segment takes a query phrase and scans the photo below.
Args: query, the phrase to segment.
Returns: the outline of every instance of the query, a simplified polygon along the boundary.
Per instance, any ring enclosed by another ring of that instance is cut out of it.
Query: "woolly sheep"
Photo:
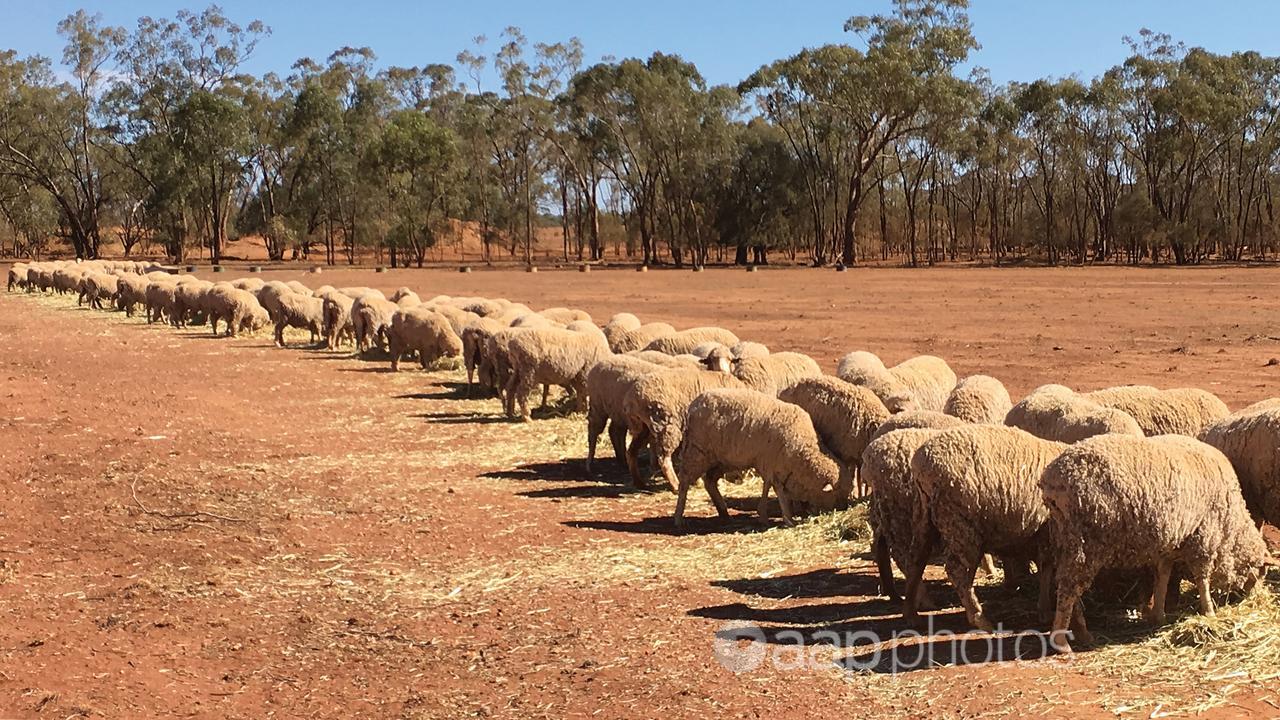
[[[769,348],[761,343],[749,341],[740,341],[729,348],[731,356],[736,359],[758,358],[768,356],[770,352]]]
[[[145,303],[145,296],[149,281],[139,275],[125,275],[118,280],[116,297],[115,301],[118,308],[124,311],[128,317],[132,317],[137,306]]]
[[[431,364],[444,357],[457,357],[463,353],[462,341],[455,333],[445,317],[433,311],[417,307],[395,311],[387,332],[392,372],[398,371],[400,358],[407,352],[417,352],[422,369],[428,369]]]
[[[529,421],[528,394],[538,385],[560,385],[573,391],[579,410],[586,410],[588,398],[585,384],[588,371],[601,359],[611,354],[603,335],[550,328],[534,328],[518,332],[509,342],[510,374],[506,387],[506,411],[513,418],[518,405],[521,420]]]
[[[688,354],[700,344],[710,341],[718,342],[726,346],[731,346],[739,342],[738,337],[728,330],[716,327],[698,327],[659,337],[650,342],[644,349],[662,352],[672,355]]]
[[[494,333],[502,331],[506,327],[496,320],[485,316],[473,321],[464,328],[460,338],[462,345],[462,355],[467,374],[468,392],[471,393],[476,382],[476,373],[481,367],[488,340]],[[482,373],[479,379],[479,386],[484,387],[494,387],[494,378]]]
[[[1230,412],[1228,408],[1218,397],[1206,391],[1194,388],[1181,388],[1162,390],[1149,386],[1135,386],[1116,387],[1085,393],[1081,395],[1103,406],[1120,410],[1133,418],[1147,436],[1177,434],[1195,437],[1207,426],[1228,416]]]
[[[966,425],[964,421],[956,417],[939,412],[929,411],[912,411],[902,413],[892,414],[873,434],[871,440],[873,441],[879,437],[891,432],[902,429],[949,429]]]
[[[603,357],[587,373],[585,384],[588,401],[587,425],[588,453],[585,468],[590,474],[600,435],[608,425],[610,441],[618,460],[625,463],[627,427],[623,401],[627,390],[638,380],[660,367],[654,363],[633,355],[622,354]]]
[[[355,301],[347,295],[335,290],[322,296],[323,310],[323,332],[327,348],[331,350],[336,349],[343,340],[354,342],[354,334],[353,321],[351,312]]]
[[[912,620],[916,617],[919,588],[927,558],[935,541],[941,545],[946,575],[958,594],[970,623],[983,631],[992,629],[973,590],[973,580],[985,553],[1038,562],[1042,609],[1048,609],[1050,590],[1048,564],[1050,549],[1046,538],[1048,513],[1037,482],[1043,469],[1066,448],[1065,444],[1044,440],[1017,428],[998,425],[970,425],[940,432],[923,443],[911,459],[911,475],[920,493],[914,518],[917,555],[909,560],[903,617]]]
[[[97,309],[104,309],[104,301],[109,302],[118,293],[119,277],[114,275],[92,272],[85,275],[85,284],[86,294],[90,307]]]
[[[10,267],[8,271],[8,278],[7,291],[12,292],[16,289],[25,289],[28,283],[27,274],[28,268],[27,264],[19,263]]]
[[[622,353],[641,350],[647,347],[650,343],[659,338],[677,333],[672,325],[661,322],[645,324],[633,330],[621,333],[614,339],[610,341],[610,347],[616,353]]]
[[[244,290],[255,294],[259,290],[265,285],[265,281],[260,278],[241,278],[230,283],[234,288]]]
[[[1091,640],[1079,601],[1099,570],[1106,568],[1154,568],[1155,582],[1147,619],[1162,624],[1168,580],[1175,563],[1191,575],[1199,591],[1200,611],[1206,615],[1214,614],[1211,589],[1250,592],[1270,558],[1263,537],[1250,518],[1230,463],[1218,450],[1191,438],[1173,434],[1151,438],[1110,435],[1092,438],[1068,448],[1045,469],[1039,482],[1050,513],[1056,551],[1057,605],[1050,640],[1059,651],[1071,652],[1066,633],[1071,626],[1077,640],[1089,644]]]
[[[176,286],[174,294],[174,325],[180,327],[185,327],[188,323],[198,325],[204,322],[202,309],[204,300],[204,293],[214,284],[204,281],[180,283]]]
[[[638,329],[642,325],[639,319],[634,315],[630,313],[619,313],[612,316],[608,322],[602,327],[602,331],[605,335],[612,349],[615,342],[625,334]]]
[[[147,311],[149,324],[160,321],[172,321],[174,309],[177,284],[173,282],[161,281],[154,281],[149,283],[144,296],[144,301]]]
[[[369,295],[385,300],[385,295],[380,291],[372,288],[361,286],[347,287],[337,289],[339,292],[349,297],[354,301],[364,296]]]
[[[278,281],[269,281],[257,290],[255,294],[260,305],[267,311],[272,323],[276,322],[279,312],[280,298],[294,292],[286,283]]]
[[[1011,408],[1005,419],[1005,424],[1023,429],[1041,438],[1067,443],[1072,443],[1097,435],[1110,433],[1136,435],[1143,435],[1142,429],[1132,417],[1122,411],[1105,407],[1077,394],[1069,388],[1059,385],[1046,385],[1038,388]]]
[[[877,396],[866,388],[853,386],[834,377],[816,376],[801,379],[778,393],[778,399],[798,406],[809,415],[824,447],[835,456],[850,477],[857,477],[863,453],[875,432],[891,415]],[[859,480],[858,495],[864,494]]]
[[[872,353],[855,352],[845,356],[838,365],[837,376],[848,382],[869,387],[895,412],[916,409],[942,411],[948,397],[956,384],[956,375],[943,359],[934,356],[924,355],[911,358],[891,368],[886,368],[881,360]]]
[[[866,387],[872,390],[893,413],[907,412],[919,408],[912,392],[886,368],[877,355],[863,351],[854,351],[843,357],[839,362],[837,368],[837,376],[848,383]]]
[[[270,316],[252,293],[226,286],[216,286],[208,291],[205,296],[205,306],[208,310],[210,326],[214,336],[218,334],[218,323],[221,319],[226,325],[225,335],[233,337],[243,330],[254,332],[270,324]]]
[[[291,291],[306,296],[313,296],[313,291],[302,283],[294,280],[291,280],[284,283]]]
[[[386,332],[395,313],[399,309],[397,305],[372,294],[366,294],[355,300],[351,310],[352,323],[358,352],[364,353],[376,346],[385,349]]]
[[[712,389],[700,394],[688,407],[683,437],[675,459],[678,493],[674,516],[676,526],[681,527],[689,487],[700,477],[720,516],[728,518],[727,506],[718,489],[718,480],[728,471],[755,469],[778,496],[784,521],[793,525],[792,501],[799,501],[813,509],[830,510],[848,500],[851,478],[823,451],[809,415],[799,407],[748,389]],[[762,516],[767,518],[767,508],[762,504]]]
[[[920,500],[919,490],[911,475],[911,460],[919,446],[943,430],[938,428],[914,427],[894,430],[877,436],[869,442],[861,458],[860,481],[869,492],[868,520],[873,532],[871,547],[878,571],[881,593],[894,602],[901,600],[896,590],[890,561],[894,562],[905,575],[918,553],[915,515],[918,511]],[[928,605],[927,599],[921,596],[916,603]],[[924,592],[922,583],[918,592]]]
[[[983,423],[1002,424],[1013,404],[1006,388],[998,379],[985,375],[974,375],[965,378],[957,383],[947,399],[942,411],[966,422],[978,424]]]
[[[626,390],[623,400],[623,410],[631,440],[626,452],[627,463],[633,486],[644,485],[638,469],[638,450],[646,444],[650,445],[650,453],[669,485],[675,490],[679,485],[672,458],[683,437],[685,417],[690,403],[704,391],[717,388],[745,388],[740,381],[728,374],[716,372],[706,372],[701,369],[665,368],[640,378]]]
[[[394,294],[390,301],[396,304],[402,309],[408,309],[417,307],[423,304],[421,299],[418,294],[406,288],[402,288]]]
[[[1253,517],[1259,522],[1265,521],[1274,525],[1280,525],[1280,406],[1259,403],[1208,426],[1201,433],[1199,439],[1223,453],[1229,460],[1239,481],[1243,497]]]
[[[733,374],[747,385],[763,393],[774,395],[793,386],[804,379],[824,377],[821,367],[810,356],[792,352],[780,352],[761,357],[742,359],[733,363]]]
[[[591,315],[581,310],[558,307],[542,310],[538,314],[556,323],[565,324],[575,321],[592,321]]]
[[[311,335],[310,342],[314,345],[324,334],[324,300],[310,295],[292,293],[278,298],[278,310],[274,320],[274,338],[277,346],[285,347],[284,333],[285,327],[290,327],[309,330]]]
[[[481,317],[492,317],[502,315],[508,306],[499,301],[482,298],[474,298],[457,305],[458,309]]]

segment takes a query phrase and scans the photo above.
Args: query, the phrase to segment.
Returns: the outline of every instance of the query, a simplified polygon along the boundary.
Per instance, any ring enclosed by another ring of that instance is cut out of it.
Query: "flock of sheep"
[[[930,601],[921,581],[926,564],[938,553],[971,623],[982,630],[992,626],[974,592],[975,572],[999,559],[1011,588],[1027,583],[1034,563],[1043,620],[1052,619],[1051,644],[1069,652],[1069,638],[1091,643],[1080,600],[1101,571],[1145,570],[1152,578],[1145,613],[1161,624],[1169,590],[1186,578],[1197,586],[1200,612],[1213,614],[1215,599],[1249,593],[1272,562],[1260,529],[1263,522],[1280,523],[1280,398],[1232,413],[1220,399],[1203,390],[1125,386],[1081,394],[1061,385],[1045,385],[1015,404],[999,379],[981,375],[959,379],[943,359],[923,355],[888,368],[871,352],[849,353],[831,377],[808,355],[772,351],[715,326],[682,330],[619,313],[600,328],[585,311],[556,308],[538,311],[502,299],[435,297],[425,301],[405,287],[388,298],[371,288],[317,288],[251,278],[216,284],[142,263],[97,261],[18,264],[9,271],[9,291],[74,293],[94,308],[145,309],[149,322],[222,325],[227,335],[273,326],[276,344],[284,345],[284,328],[302,328],[331,349],[350,341],[362,354],[376,346],[389,352],[394,369],[402,356],[415,354],[425,368],[448,356],[463,358],[469,390],[495,394],[511,418],[530,420],[529,395],[553,385],[567,389],[587,416],[588,472],[604,429],[635,484],[645,483],[638,461],[642,448],[677,494],[674,522],[681,526],[689,488],[700,479],[721,518],[730,514],[717,484],[727,474],[754,469],[764,481],[758,513],[767,519],[772,491],[788,525],[795,514],[840,508],[866,496],[882,593],[902,601],[908,619]],[[892,564],[906,577],[904,597],[895,588]]]

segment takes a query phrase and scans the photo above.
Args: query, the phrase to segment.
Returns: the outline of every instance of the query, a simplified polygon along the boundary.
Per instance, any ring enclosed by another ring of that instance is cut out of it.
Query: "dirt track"
[[[891,677],[854,675],[833,669],[731,675],[712,656],[713,633],[728,620],[755,622],[770,630],[894,630],[894,607],[877,599],[867,560],[820,536],[807,548],[786,531],[758,532],[747,518],[723,528],[696,494],[694,533],[671,535],[669,493],[633,493],[584,475],[581,418],[555,418],[514,426],[497,417],[497,401],[464,399],[456,373],[386,372],[385,365],[312,350],[277,350],[266,337],[214,341],[201,328],[178,332],[44,298],[0,296],[0,433],[5,502],[0,517],[0,716],[354,717],[810,717],[814,715],[945,717],[1038,713],[1110,717],[1117,706],[1154,695],[1195,698],[1200,689],[1159,688],[1063,660],[947,667]],[[983,371],[1004,379],[1016,395],[1050,380],[1084,389],[1128,382],[1207,387],[1235,406],[1280,393],[1280,339],[1275,324],[1277,270],[1103,270],[765,271],[539,273],[412,271],[266,274],[318,284],[409,285],[425,297],[435,293],[501,296],[538,306],[580,306],[601,319],[622,309],[682,326],[716,323],[774,347],[810,352],[828,367],[848,349],[873,349],[890,362],[923,352],[945,356],[962,375]],[[1266,688],[1251,688],[1218,715],[1274,714]],[[938,616],[941,627],[962,628],[953,608]]]

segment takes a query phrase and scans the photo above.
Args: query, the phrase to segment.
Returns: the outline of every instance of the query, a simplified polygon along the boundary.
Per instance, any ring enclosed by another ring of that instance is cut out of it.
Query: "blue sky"
[[[274,31],[252,60],[249,70],[286,72],[295,59],[307,55],[321,60],[341,45],[373,47],[382,65],[416,65],[450,61],[480,33],[494,38],[508,25],[520,26],[532,41],[556,42],[575,35],[583,40],[589,62],[605,56],[645,56],[655,50],[678,53],[695,62],[712,83],[736,83],[762,64],[809,46],[845,40],[842,24],[849,15],[888,11],[889,0],[651,0],[635,3],[570,1],[344,0],[224,0],[220,3],[235,21],[264,20]],[[1126,57],[1122,36],[1135,34],[1144,26],[1171,34],[1187,43],[1222,52],[1247,49],[1280,55],[1280,3],[1275,0],[1232,0],[1214,3],[1177,0],[972,0],[970,12],[981,49],[973,62],[989,69],[996,82],[1075,74],[1090,78]],[[208,3],[167,0],[0,0],[0,47],[59,58],[61,45],[55,27],[58,20],[79,8],[101,13],[109,23],[131,26],[139,15],[171,16],[178,7],[203,8]]]

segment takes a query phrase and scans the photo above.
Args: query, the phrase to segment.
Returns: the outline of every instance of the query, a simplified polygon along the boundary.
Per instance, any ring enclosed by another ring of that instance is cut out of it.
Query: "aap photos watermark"
[[[786,672],[830,669],[834,666],[848,671],[892,674],[939,666],[1026,661],[1040,659],[1053,653],[1048,634],[1038,630],[1011,631],[998,625],[993,633],[958,634],[948,629],[935,629],[931,615],[925,630],[902,629],[886,635],[869,629],[841,632],[833,631],[767,630],[750,622],[729,622],[720,627],[713,636],[713,655],[721,666],[734,673],[750,673],[762,669]]]

